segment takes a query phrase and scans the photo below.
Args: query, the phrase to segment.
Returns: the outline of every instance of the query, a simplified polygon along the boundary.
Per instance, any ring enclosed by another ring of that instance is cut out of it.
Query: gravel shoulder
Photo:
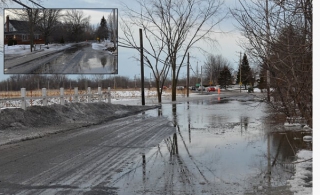
[[[110,104],[101,102],[99,103],[72,103],[64,105],[36,106],[28,107],[25,111],[19,108],[7,109],[2,110],[0,114],[0,145],[8,144],[17,142],[27,140],[43,137],[47,135],[89,126],[100,124],[120,118],[136,114],[143,111],[159,107],[157,105],[151,106],[135,106],[116,104]]]

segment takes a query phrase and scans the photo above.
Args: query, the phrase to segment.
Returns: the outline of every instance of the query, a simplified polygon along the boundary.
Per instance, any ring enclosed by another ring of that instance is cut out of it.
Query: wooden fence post
[[[91,101],[91,87],[88,87],[87,92],[87,102],[90,103]]]
[[[101,87],[98,87],[98,100],[100,103],[102,98]]]
[[[64,88],[60,88],[60,104],[63,105],[65,104],[64,95]]]
[[[111,103],[111,90],[109,86],[108,88],[108,92],[107,93],[108,99],[108,103]]]
[[[21,104],[21,108],[24,110],[26,110],[26,88],[21,88],[21,99],[22,97]]]
[[[43,106],[47,106],[47,95],[46,88],[42,88],[42,96],[43,102]]]
[[[74,102],[78,102],[78,87],[75,87],[74,90]]]

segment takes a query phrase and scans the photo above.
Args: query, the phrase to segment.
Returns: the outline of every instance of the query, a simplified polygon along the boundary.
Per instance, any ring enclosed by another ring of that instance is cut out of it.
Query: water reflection
[[[249,117],[243,116],[241,116],[240,119],[241,133],[242,135],[243,129],[243,127],[246,132],[248,129]]]
[[[106,67],[105,66],[107,63],[107,58],[104,56],[100,58],[102,67]]]
[[[179,104],[162,104],[161,109],[146,111],[147,115],[167,117],[171,120],[176,128],[176,133],[166,139],[156,147],[145,153],[148,163],[152,162],[147,172],[143,171],[139,172],[145,174],[141,180],[131,177],[123,180],[116,184],[120,186],[124,183],[131,183],[124,189],[120,188],[120,194],[125,194],[131,192],[138,194],[238,194],[262,194],[261,188],[265,194],[276,194],[280,193],[291,194],[287,186],[287,180],[294,174],[294,167],[292,163],[296,152],[301,149],[312,149],[311,144],[303,141],[304,131],[272,131],[277,127],[269,122],[266,106],[262,104],[255,110],[249,109],[252,105],[244,102],[230,101],[222,105],[216,101],[197,100]],[[143,183],[143,190],[136,189]],[[128,172],[132,173],[133,167],[129,167]]]
[[[117,74],[118,70],[118,57],[110,54],[105,51],[97,51],[92,49],[90,45],[78,45],[80,46],[75,46],[66,50],[54,58],[49,60],[49,57],[46,57],[47,61],[37,68],[31,72],[34,73],[92,73],[96,74],[103,73],[113,74]]]

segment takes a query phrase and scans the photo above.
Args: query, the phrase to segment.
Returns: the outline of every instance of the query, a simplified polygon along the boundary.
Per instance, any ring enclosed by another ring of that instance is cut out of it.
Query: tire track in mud
[[[156,145],[163,139],[167,137],[174,132],[175,128],[168,125],[168,120],[164,118],[155,118],[139,116],[135,116],[116,120],[97,127],[93,127],[70,133],[62,134],[62,139],[60,135],[51,136],[50,142],[46,139],[32,140],[33,142],[29,148],[34,149],[36,144],[38,148],[43,144],[50,145],[22,158],[15,157],[14,153],[20,155],[28,150],[28,146],[23,147],[24,143],[20,146],[14,147],[17,152],[5,155],[10,163],[4,163],[0,159],[0,164],[5,165],[0,167],[0,170],[4,169],[9,166],[23,166],[23,162],[33,161],[29,159],[41,158],[36,164],[40,167],[30,171],[25,171],[16,175],[1,175],[0,180],[15,187],[11,188],[7,188],[0,183],[0,192],[4,190],[9,193],[28,194],[80,194],[86,192],[90,192],[99,186],[105,186],[99,190],[106,190],[110,179],[114,174],[119,172],[124,167],[138,157],[140,153]],[[50,152],[55,148],[61,152]],[[42,163],[46,169],[40,168]],[[47,166],[51,163],[54,166]],[[27,146],[29,142],[25,142]],[[21,175],[24,175],[21,180]]]

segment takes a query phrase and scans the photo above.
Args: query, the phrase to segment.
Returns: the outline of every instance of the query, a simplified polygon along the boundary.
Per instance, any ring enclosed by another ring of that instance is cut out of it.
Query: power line
[[[24,4],[19,1],[15,0],[11,0],[13,1],[28,9],[33,9],[28,6]],[[37,3],[32,0],[27,0],[38,6],[44,9],[46,8]]]
[[[42,8],[44,9],[46,8],[37,3],[32,0],[27,0]]]
[[[31,8],[24,4],[16,0],[11,0],[19,4],[28,9],[32,9]]]

